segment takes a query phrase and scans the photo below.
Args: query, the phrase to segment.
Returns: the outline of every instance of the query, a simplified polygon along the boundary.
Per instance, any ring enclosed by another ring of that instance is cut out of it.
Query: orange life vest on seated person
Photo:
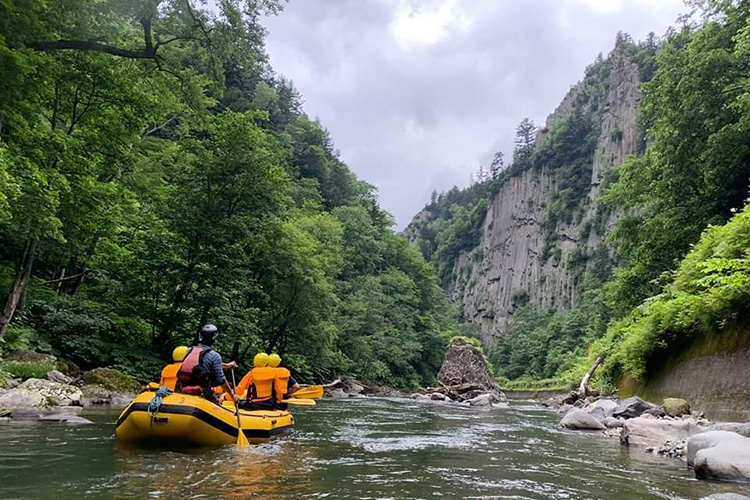
[[[288,392],[288,387],[290,376],[290,372],[288,369],[281,367],[274,368],[276,373],[275,380],[275,393],[277,402],[280,403],[286,396]]]
[[[182,364],[181,362],[177,362],[168,365],[164,367],[161,373],[160,385],[165,386],[174,392],[177,380],[177,374]]]
[[[268,366],[254,368],[247,374],[243,378],[237,388],[237,392],[238,396],[249,399],[253,402],[258,402],[268,400],[272,398],[274,394],[274,383],[276,375],[276,369]]]

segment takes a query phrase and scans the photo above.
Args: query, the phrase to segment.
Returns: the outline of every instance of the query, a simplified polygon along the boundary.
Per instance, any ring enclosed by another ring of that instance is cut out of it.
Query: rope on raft
[[[165,386],[161,386],[156,392],[154,396],[151,400],[148,407],[148,415],[153,419],[160,409],[164,397],[173,393],[170,389]]]

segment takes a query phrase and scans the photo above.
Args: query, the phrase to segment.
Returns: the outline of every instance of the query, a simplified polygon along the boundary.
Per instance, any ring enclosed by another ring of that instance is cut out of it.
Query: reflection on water
[[[228,499],[349,498],[374,499],[401,498],[608,499],[696,499],[712,493],[730,491],[750,494],[749,487],[700,482],[677,461],[652,457],[619,446],[616,441],[555,429],[559,416],[537,407],[522,406],[504,410],[477,410],[391,399],[322,400],[316,407],[294,409],[298,427],[295,433],[267,444],[241,449],[234,447],[177,450],[127,447],[114,441],[115,412],[103,411],[86,414],[97,425],[74,427],[33,422],[0,423],[0,499],[162,498],[224,498]]]

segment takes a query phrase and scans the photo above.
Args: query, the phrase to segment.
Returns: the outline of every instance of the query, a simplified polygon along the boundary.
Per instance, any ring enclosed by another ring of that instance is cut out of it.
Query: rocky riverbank
[[[45,374],[43,378],[5,378],[0,389],[0,417],[18,419],[35,419],[76,424],[89,423],[86,419],[77,416],[77,412],[84,407],[89,406],[106,405],[123,408],[142,387],[137,381],[125,374],[116,370],[105,368],[98,368],[73,377],[64,374],[55,368]]]
[[[648,402],[636,396],[620,400],[615,398],[599,397],[578,398],[574,392],[565,397],[548,400],[545,405],[556,409],[564,415],[560,423],[563,428],[592,432],[619,439],[623,445],[641,449],[646,452],[681,460],[694,470],[697,478],[750,483],[750,423],[714,423],[705,418],[703,413],[692,411],[688,402],[678,398],[666,398],[661,405]]]

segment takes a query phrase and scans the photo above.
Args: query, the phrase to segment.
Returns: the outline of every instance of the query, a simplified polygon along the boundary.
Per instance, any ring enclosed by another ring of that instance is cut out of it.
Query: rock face
[[[549,255],[542,255],[542,250],[549,241],[547,222],[550,207],[558,187],[553,165],[529,169],[508,179],[489,203],[481,229],[480,241],[476,251],[462,253],[455,262],[448,288],[450,298],[462,306],[464,321],[479,325],[484,345],[492,345],[497,336],[508,330],[519,302],[528,300],[544,309],[568,310],[578,302],[582,286],[580,261],[570,257],[585,255],[584,266],[595,266],[597,261],[609,262],[613,259],[602,246],[603,237],[614,227],[618,214],[597,213],[597,204],[608,172],[628,155],[636,152],[638,147],[636,119],[640,97],[638,65],[622,50],[615,49],[608,60],[609,76],[602,82],[606,91],[596,97],[589,97],[591,82],[583,81],[571,89],[555,112],[550,115],[536,142],[545,140],[546,131],[552,129],[556,123],[577,113],[592,117],[599,134],[592,161],[592,170],[589,188],[580,208],[582,215],[569,223],[562,221],[553,228],[554,244]],[[403,233],[414,242],[419,228],[429,217],[423,210]]]
[[[718,423],[720,424],[715,424],[709,427],[709,431],[727,431],[736,433],[748,438],[750,438],[750,423]]]
[[[142,386],[133,378],[126,374],[116,370],[108,368],[96,368],[86,373],[83,378],[84,384],[97,385],[114,392],[133,394],[140,392]]]
[[[750,482],[750,439],[733,432],[721,431],[711,431],[691,437],[688,443],[688,465],[693,467],[698,478],[703,479]]]
[[[574,408],[564,416],[560,423],[561,426],[566,428],[578,430],[605,430],[607,427],[587,412],[581,409]]]

